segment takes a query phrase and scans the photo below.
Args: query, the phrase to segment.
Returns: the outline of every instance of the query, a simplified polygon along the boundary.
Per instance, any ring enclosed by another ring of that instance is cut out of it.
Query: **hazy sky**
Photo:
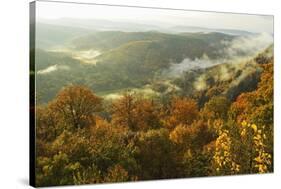
[[[77,19],[101,19],[131,22],[144,23],[170,27],[180,25],[204,27],[212,28],[245,30],[252,32],[260,32],[273,33],[273,16],[250,15],[244,14],[217,13],[209,12],[190,11],[172,10],[140,8],[122,7],[98,5],[81,4],[61,3],[51,2],[37,1],[37,5],[36,14],[37,18],[42,19],[76,18]]]

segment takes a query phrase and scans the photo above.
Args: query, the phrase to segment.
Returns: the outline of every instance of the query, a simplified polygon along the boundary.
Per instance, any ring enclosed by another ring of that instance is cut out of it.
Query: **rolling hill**
[[[209,82],[217,84],[213,77],[225,69],[229,71],[231,66],[222,66],[216,64],[227,64],[219,59],[225,56],[225,52],[221,49],[227,49],[232,40],[238,37],[221,33],[190,33],[170,34],[155,32],[131,32],[111,31],[93,32],[74,39],[69,34],[65,39],[68,43],[65,45],[66,51],[52,51],[41,49],[37,49],[36,70],[36,84],[39,92],[38,99],[39,102],[47,102],[54,97],[57,92],[65,85],[74,84],[84,85],[93,89],[97,94],[108,95],[113,91],[117,93],[127,89],[146,88],[152,88],[156,85],[169,85],[175,86],[180,89],[181,93],[187,95],[195,95],[194,82],[200,78]],[[171,78],[167,72],[172,66],[179,65],[187,59],[203,65],[192,71],[187,71],[183,74],[185,79],[181,79],[181,74],[176,78]],[[77,59],[73,54],[95,50],[99,52],[93,64],[84,62],[83,59]],[[209,64],[211,68],[201,69],[206,63],[216,61],[215,65]],[[247,67],[240,66],[242,70],[252,69],[258,72],[258,70],[247,64]],[[235,80],[239,78],[239,69],[233,68],[237,77],[231,78]],[[216,88],[212,85],[207,87],[214,87],[213,91],[220,91],[221,84]],[[229,85],[229,81],[225,82],[219,82],[223,85]],[[203,89],[195,94],[197,95],[203,92]],[[223,91],[227,96],[231,92]],[[258,76],[255,71],[254,81]],[[156,93],[164,92],[155,90]],[[252,81],[248,77],[247,81]],[[206,76],[211,74],[212,77]],[[206,61],[203,57],[207,57]],[[201,76],[204,72],[205,76]]]

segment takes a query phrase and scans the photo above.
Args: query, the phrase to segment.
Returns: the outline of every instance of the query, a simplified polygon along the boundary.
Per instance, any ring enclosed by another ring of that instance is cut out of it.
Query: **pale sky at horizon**
[[[39,20],[46,19],[74,18],[77,19],[104,19],[114,21],[114,20],[119,21],[134,22],[152,24],[159,26],[168,26],[168,27],[181,25],[186,26],[193,26],[210,28],[229,29],[243,30],[247,31],[260,33],[264,32],[272,34],[273,32],[273,16],[267,15],[255,15],[243,14],[223,13],[180,10],[170,10],[142,8],[113,6],[97,5],[86,4],[66,3],[52,2],[36,1],[36,16]]]

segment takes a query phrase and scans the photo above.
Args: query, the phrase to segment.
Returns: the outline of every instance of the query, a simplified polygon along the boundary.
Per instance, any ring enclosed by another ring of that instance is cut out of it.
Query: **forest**
[[[274,49],[272,35],[263,33],[253,33],[241,30],[205,29],[201,32],[188,32],[199,28],[175,27],[169,30],[153,30],[139,29],[146,26],[133,25],[137,31],[129,31],[123,28],[121,24],[95,20],[93,24],[101,27],[109,23],[109,29],[97,30],[72,26],[61,26],[37,22],[36,47],[30,53],[35,53],[34,70],[30,70],[30,76],[35,79],[35,92],[36,104],[35,108],[36,152],[36,186],[72,185],[102,183],[214,176],[272,173],[274,169],[273,121]],[[111,30],[118,26],[120,30]]]
[[[213,93],[214,87],[206,88],[204,95],[208,94],[208,99],[201,102],[198,94],[189,96],[180,94],[171,94],[163,98],[150,98],[129,90],[122,93],[122,98],[106,101],[87,86],[79,85],[69,85],[62,88],[54,99],[45,104],[37,105],[36,110],[36,182],[38,186],[99,183],[192,177],[260,173],[266,173],[273,172],[273,57],[268,57],[265,52],[260,54],[253,60],[261,71],[255,88],[248,92],[241,92],[236,98],[232,99],[225,95]],[[222,88],[226,85],[217,83],[217,88]]]

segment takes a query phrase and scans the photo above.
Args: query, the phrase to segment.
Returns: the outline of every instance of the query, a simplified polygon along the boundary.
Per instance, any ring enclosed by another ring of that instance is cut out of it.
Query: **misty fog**
[[[193,61],[189,58],[185,58],[182,62],[178,63],[172,63],[168,70],[163,71],[163,73],[171,77],[177,77],[186,71],[199,69],[206,68],[225,63],[234,63],[232,64],[238,63],[249,60],[268,47],[273,43],[273,36],[269,34],[266,33],[256,34],[244,36],[240,36],[235,38],[231,41],[220,41],[228,47],[220,51],[224,58],[213,59],[209,58],[205,53],[201,58],[195,58]]]

